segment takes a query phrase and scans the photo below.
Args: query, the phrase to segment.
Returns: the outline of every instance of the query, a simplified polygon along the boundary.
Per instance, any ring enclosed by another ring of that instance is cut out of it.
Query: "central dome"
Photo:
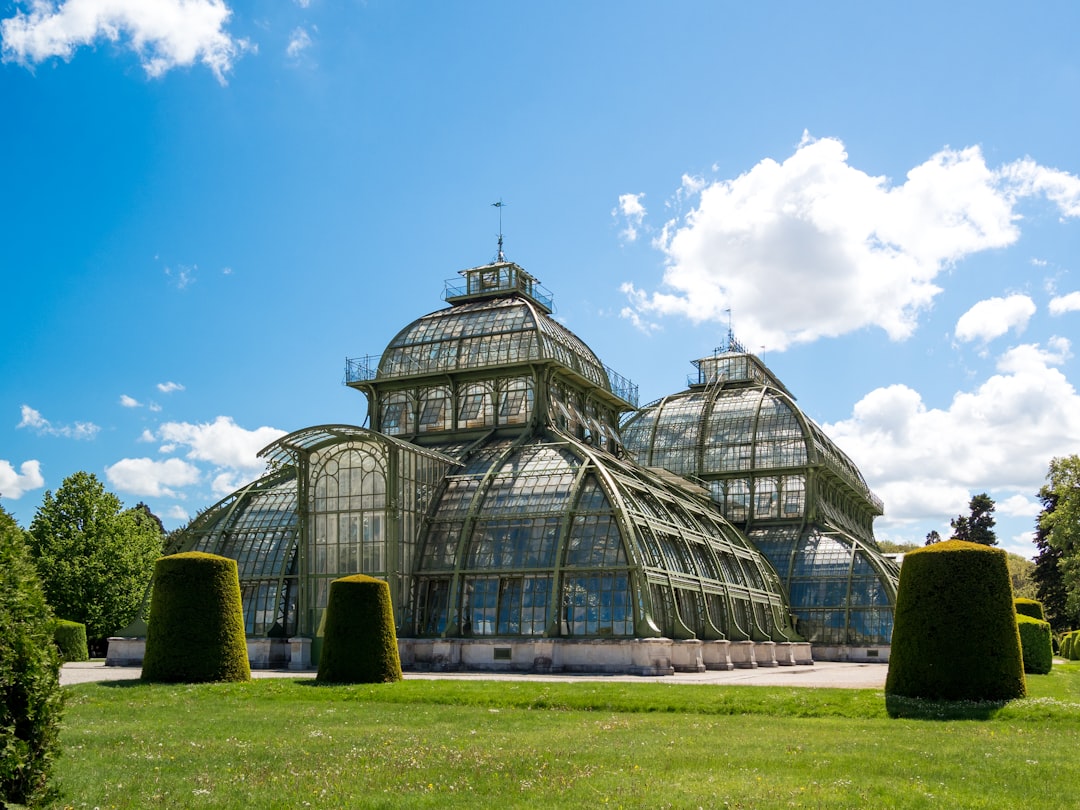
[[[421,317],[400,331],[387,346],[378,365],[377,380],[483,369],[517,363],[557,362],[590,382],[610,392],[611,386],[604,366],[588,346],[529,299],[520,296],[474,301],[455,305]]]

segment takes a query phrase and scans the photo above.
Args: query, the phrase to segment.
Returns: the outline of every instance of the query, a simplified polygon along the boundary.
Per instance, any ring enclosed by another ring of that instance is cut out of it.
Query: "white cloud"
[[[125,394],[122,394],[119,401],[120,405],[126,408],[136,408],[141,407],[141,403],[137,400]]]
[[[186,509],[178,505],[174,505],[166,510],[165,515],[166,518],[182,523],[186,523],[190,518],[190,516]]]
[[[977,340],[987,342],[1006,333],[1012,328],[1019,333],[1023,331],[1036,311],[1035,303],[1027,295],[1015,294],[1005,298],[995,297],[978,302],[958,319],[955,330],[956,339],[966,342]]]
[[[297,59],[313,45],[311,37],[307,31],[301,27],[297,27],[291,34],[286,49],[286,55],[291,59]]]
[[[1049,310],[1051,314],[1056,316],[1071,312],[1080,311],[1080,291],[1076,291],[1052,299],[1049,304]]]
[[[940,291],[934,279],[950,265],[974,253],[1013,244],[1019,237],[1017,206],[1019,199],[1041,194],[1056,204],[1062,216],[1080,216],[1080,179],[1024,160],[995,170],[987,166],[980,148],[945,149],[909,171],[903,184],[892,185],[887,178],[871,176],[849,164],[844,145],[833,137],[815,140],[805,136],[793,155],[780,163],[767,158],[736,179],[705,183],[684,179],[676,198],[698,203],[685,214],[666,222],[653,244],[666,255],[662,289],[650,292],[628,283],[623,288],[639,318],[679,315],[696,322],[725,321],[730,307],[744,343],[775,350],[876,325],[897,341],[912,335],[919,317]]]
[[[106,477],[110,483],[122,492],[141,496],[160,497],[178,497],[173,487],[184,487],[197,483],[200,479],[200,471],[196,466],[179,459],[170,459],[159,461],[147,458],[127,458],[105,468]]]
[[[9,461],[0,458],[0,496],[14,500],[18,500],[26,492],[44,487],[44,480],[40,471],[40,462],[36,460],[24,461],[17,472]]]
[[[171,422],[161,425],[156,434],[157,438],[166,443],[161,447],[162,452],[173,452],[179,447],[188,447],[186,458],[195,461],[205,461],[217,466],[248,472],[262,471],[265,463],[256,456],[257,452],[281,436],[285,435],[285,431],[264,426],[251,431],[240,427],[230,417],[218,416],[214,422],[197,424],[177,422]]]
[[[223,0],[66,0],[58,3],[53,0],[30,0],[29,11],[17,11],[14,16],[0,22],[3,59],[30,66],[54,57],[70,60],[77,48],[105,40],[128,47],[137,54],[147,75],[158,78],[174,67],[191,66],[197,61],[209,68],[221,84],[237,58],[252,46],[247,40],[234,38],[223,28],[233,13]]]
[[[854,406],[851,417],[823,428],[850,455],[886,506],[886,515],[879,523],[884,533],[905,523],[966,513],[970,495],[985,491],[1002,504],[1002,514],[1030,515],[1029,498],[1043,485],[1049,461],[1054,457],[1080,452],[1080,395],[1056,367],[1070,357],[1069,341],[1056,337],[1046,349],[1032,343],[1015,347],[999,356],[996,372],[974,390],[957,393],[947,409],[927,408],[919,393],[901,384],[873,390]]]
[[[100,427],[90,422],[77,422],[71,425],[55,425],[43,417],[41,413],[35,409],[25,404],[21,406],[21,420],[16,428],[28,428],[41,435],[47,435],[84,440],[93,439],[100,430]]]
[[[1036,500],[1018,494],[996,502],[996,512],[1005,516],[1035,518],[1042,510],[1042,504]]]
[[[177,289],[182,290],[196,282],[196,273],[198,269],[197,265],[189,266],[179,265],[175,271],[169,267],[164,268],[165,275],[172,280]]]
[[[181,384],[171,381],[157,384],[157,389],[161,392],[167,394],[179,391],[184,391],[185,387]]]
[[[616,217],[620,215],[626,219],[626,226],[621,232],[622,237],[631,243],[637,240],[638,230],[642,224],[647,212],[641,201],[645,194],[641,193],[633,194],[621,194],[618,199],[618,208],[612,211],[612,216]]]

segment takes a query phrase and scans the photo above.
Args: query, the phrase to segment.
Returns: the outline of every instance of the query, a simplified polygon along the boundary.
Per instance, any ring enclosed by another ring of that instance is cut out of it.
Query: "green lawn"
[[[821,807],[1059,808],[1070,805],[1072,788],[1080,778],[1080,663],[1071,662],[1028,680],[1030,698],[1001,707],[971,706],[961,712],[986,719],[889,720],[882,691],[639,683],[567,683],[418,680],[380,686],[326,687],[307,680],[260,680],[245,684],[170,686],[122,682],[69,686],[62,754],[55,773],[63,808],[219,807],[238,808],[361,807],[531,807],[722,808]]]

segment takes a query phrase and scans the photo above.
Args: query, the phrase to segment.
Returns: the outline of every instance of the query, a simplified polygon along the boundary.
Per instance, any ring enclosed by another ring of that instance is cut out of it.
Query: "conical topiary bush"
[[[953,540],[924,547],[905,555],[900,575],[889,664],[885,690],[887,699],[891,696],[943,701],[1000,701],[1023,697],[1026,693],[1021,648],[1005,551],[985,545]]]
[[[324,626],[324,640],[316,681],[323,683],[380,683],[402,680],[402,675],[389,588],[386,582],[363,575],[355,575],[331,581]]]
[[[250,675],[236,560],[199,552],[188,552],[160,558],[155,565],[142,676],[143,680],[157,682],[186,682],[247,681]]]

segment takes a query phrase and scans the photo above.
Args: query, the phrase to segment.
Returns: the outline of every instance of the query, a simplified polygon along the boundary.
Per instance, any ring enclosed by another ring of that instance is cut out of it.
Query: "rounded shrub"
[[[1053,655],[1050,626],[1047,622],[1022,614],[1017,614],[1017,623],[1021,642],[1024,671],[1031,674],[1046,674],[1051,671]]]
[[[183,682],[187,683],[250,680],[250,673],[236,560],[200,552],[187,552],[161,558],[156,562],[153,578],[142,680],[154,682]]]
[[[355,575],[331,581],[324,627],[324,640],[316,681],[323,683],[377,683],[399,681],[402,675],[389,588],[386,582],[363,575]]]
[[[1063,638],[1061,645],[1061,656],[1068,660],[1077,660],[1077,643],[1078,631],[1069,631]]]
[[[1045,621],[1045,617],[1042,603],[1037,600],[1025,598],[1016,598],[1014,601],[1016,613],[1031,617],[1041,621]]]
[[[900,575],[889,664],[885,695],[943,701],[1003,701],[1025,696],[1026,689],[1021,648],[1005,551],[981,544],[952,540],[916,549],[905,556]]]
[[[49,779],[54,761],[59,752],[59,729],[63,706],[63,696],[59,682],[59,655],[53,640],[53,618],[44,597],[42,587],[26,546],[22,530],[5,510],[0,508],[0,670],[0,807],[15,805],[32,806],[46,802],[52,796]]]
[[[84,624],[77,622],[65,620],[56,620],[54,627],[54,641],[58,649],[63,662],[88,661],[89,657],[86,628]]]

